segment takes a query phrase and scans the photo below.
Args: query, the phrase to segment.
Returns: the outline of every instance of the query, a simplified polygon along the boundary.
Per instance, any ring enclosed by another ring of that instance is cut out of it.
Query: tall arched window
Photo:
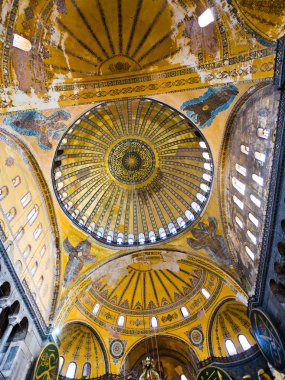
[[[42,232],[42,224],[39,224],[35,231],[34,232],[34,236],[35,240],[37,240],[41,234]]]
[[[27,259],[31,252],[31,245],[28,245],[24,251],[23,253],[23,257],[26,259]]]
[[[19,241],[20,241],[23,236],[24,232],[24,228],[21,227],[18,231],[15,237],[16,240]]]
[[[38,262],[36,261],[33,266],[31,270],[31,275],[34,276],[38,268]]]
[[[19,276],[20,273],[21,275],[22,269],[22,263],[19,259],[15,264],[15,269]]]
[[[239,208],[243,210],[244,206],[244,204],[239,198],[234,195],[233,197],[233,201],[236,203]]]
[[[65,359],[64,361],[64,359],[61,355],[59,358],[59,373],[60,375],[64,364]]]
[[[13,207],[6,213],[6,216],[9,222],[13,220],[15,218],[16,214],[17,214],[16,209],[17,208]]]
[[[184,318],[190,317],[188,316],[190,315],[188,310],[187,307],[183,306],[181,308],[181,312]]]
[[[244,335],[240,334],[238,337],[238,339],[244,351],[250,349],[251,347],[251,346],[248,340]]]
[[[233,177],[232,178],[232,183],[235,188],[243,195],[245,194],[245,184],[238,180],[237,178]]]
[[[21,181],[21,180],[20,176],[17,176],[13,178],[12,181],[13,187],[15,188],[20,185]]]
[[[31,193],[29,192],[25,194],[24,197],[21,198],[21,203],[24,209],[31,201],[32,197],[31,198]]]
[[[65,377],[66,376],[68,378],[73,379],[75,378],[76,372],[77,367],[75,362],[70,362],[67,369]]]
[[[225,343],[227,351],[228,352],[230,356],[238,354],[237,353],[237,351],[235,346],[233,342],[229,339],[225,341]]]
[[[91,376],[91,364],[88,362],[86,362],[83,367],[82,375],[83,377],[86,376]]]
[[[8,195],[9,191],[7,186],[4,186],[0,188],[0,201],[1,201]]]
[[[39,208],[37,204],[35,204],[31,211],[28,213],[27,218],[30,225],[32,225],[34,221],[35,221],[37,217],[39,212]]]
[[[156,317],[154,316],[152,316],[151,319],[151,327],[153,328],[157,328],[158,326],[158,321]]]
[[[125,322],[125,317],[121,315],[122,316],[119,316],[117,324],[119,325],[117,326],[123,327]]]
[[[209,299],[210,298],[210,294],[209,291],[204,288],[202,288],[201,291],[203,295],[206,299]]]
[[[40,253],[40,257],[43,257],[45,255],[46,249],[46,245],[44,245],[41,250]]]

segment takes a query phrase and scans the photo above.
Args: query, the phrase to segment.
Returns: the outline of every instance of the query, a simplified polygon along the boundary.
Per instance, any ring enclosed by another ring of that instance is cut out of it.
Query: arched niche
[[[258,269],[260,253],[260,247],[263,234],[264,217],[267,204],[268,190],[268,183],[271,170],[273,149],[278,110],[279,92],[270,84],[263,83],[252,87],[242,96],[232,111],[227,122],[220,156],[219,171],[219,185],[222,203],[221,208],[222,218],[229,249],[236,260],[238,273],[243,284],[250,295],[254,292],[256,278]]]
[[[144,338],[134,345],[126,354],[121,366],[121,374],[130,374],[138,378],[142,371],[142,360],[149,356],[154,359],[155,368],[160,374],[161,378],[179,378],[183,374],[189,379],[194,377],[197,371],[197,367],[199,360],[192,348],[185,342],[181,339],[170,335],[158,335],[152,337]]]
[[[73,362],[76,364],[76,378],[82,378],[85,366],[86,362],[91,363],[90,377],[93,378],[104,375],[105,373],[109,372],[109,364],[106,350],[102,341],[98,333],[87,324],[76,322],[72,322],[65,325],[58,336],[60,344],[59,345],[59,354],[63,359],[63,363],[60,374],[65,377],[69,364]],[[76,354],[80,347],[80,355]]]
[[[251,333],[251,325],[247,313],[247,307],[241,303],[232,298],[228,298],[219,304],[213,311],[209,324],[208,340],[209,344],[209,352],[212,357],[228,357],[244,353],[252,353],[257,347],[255,339]],[[249,346],[244,344],[244,338],[249,344]]]
[[[40,168],[35,158],[25,144],[19,139],[7,131],[0,128],[0,148],[1,154],[0,161],[1,171],[0,180],[8,189],[8,195],[1,200],[0,217],[8,224],[5,247],[14,265],[14,269],[28,292],[36,294],[36,303],[43,317],[47,321],[53,318],[58,296],[60,276],[60,250],[59,233],[52,198]],[[38,284],[42,275],[47,280],[42,283],[45,292],[40,292]],[[30,214],[36,206],[37,213],[31,224]],[[49,254],[40,256],[44,246]],[[38,270],[34,274],[33,265],[38,262]],[[15,218],[10,218],[11,210],[14,210]],[[9,240],[14,243],[9,250]],[[49,263],[48,274],[46,272],[47,265]]]

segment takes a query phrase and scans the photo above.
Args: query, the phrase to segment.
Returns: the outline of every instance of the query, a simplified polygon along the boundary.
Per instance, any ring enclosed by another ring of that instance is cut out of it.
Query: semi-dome
[[[78,119],[63,136],[55,154],[52,171],[55,191],[61,207],[73,222],[100,242],[118,247],[150,244],[170,238],[193,224],[204,208],[210,193],[213,168],[211,153],[205,140],[200,132],[187,118],[171,107],[151,99],[128,99],[104,103],[94,107]]]

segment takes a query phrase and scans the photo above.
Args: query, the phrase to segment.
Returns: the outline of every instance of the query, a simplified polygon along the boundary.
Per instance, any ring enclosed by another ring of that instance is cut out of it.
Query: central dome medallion
[[[115,144],[107,155],[108,163],[108,168],[112,176],[120,183],[131,185],[144,184],[153,174],[157,165],[153,148],[151,148],[149,144],[142,140],[131,138],[127,138]]]
[[[199,130],[183,115],[174,109],[158,101],[142,98],[106,102],[94,107],[79,118],[63,136],[57,149],[52,168],[53,182],[58,201],[66,214],[76,225],[102,243],[118,247],[152,244],[172,237],[193,224],[207,203],[211,188],[213,167],[211,154],[207,144]]]

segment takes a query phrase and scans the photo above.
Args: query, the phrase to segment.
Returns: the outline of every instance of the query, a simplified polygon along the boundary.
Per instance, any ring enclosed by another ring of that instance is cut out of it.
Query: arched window
[[[24,251],[23,254],[24,259],[27,259],[31,252],[31,245],[28,245]]]
[[[100,304],[98,303],[96,303],[92,311],[94,315],[97,315],[99,311],[100,307]]]
[[[21,180],[20,176],[17,176],[13,178],[12,181],[13,187],[15,188],[20,185],[21,181]]]
[[[156,317],[154,316],[152,316],[151,319],[151,327],[153,328],[157,328],[158,326],[158,321]]]
[[[38,268],[38,262],[36,261],[33,266],[31,270],[31,275],[34,276]]]
[[[204,202],[206,201],[206,197],[200,193],[198,193],[197,192],[196,197],[199,201],[203,203]]]
[[[251,240],[254,244],[257,244],[257,241],[256,236],[251,233],[251,231],[247,230],[247,234]]]
[[[38,291],[40,290],[43,284],[44,278],[42,275],[38,281],[37,285]]]
[[[38,239],[42,232],[42,224],[39,224],[35,231],[34,232],[34,236],[35,240],[39,240]]]
[[[134,243],[134,234],[130,234],[132,233],[128,234],[128,243],[129,245],[133,245]]]
[[[28,213],[27,218],[30,225],[32,225],[34,221],[35,221],[37,217],[39,212],[39,208],[38,205],[35,204],[31,211]]]
[[[266,155],[262,153],[258,152],[255,152],[254,155],[256,159],[262,162],[265,162],[266,158]]]
[[[249,247],[245,246],[245,249],[249,257],[253,260],[254,260],[255,256],[253,252],[251,251]]]
[[[258,220],[253,214],[249,213],[249,220],[257,227],[259,226],[259,222]]]
[[[154,232],[152,231],[150,231],[149,234],[149,239],[151,242],[155,242],[156,241],[156,237]]]
[[[87,377],[85,376],[91,376],[91,364],[88,362],[86,362],[83,367],[82,376],[85,377],[83,376]]]
[[[121,315],[121,317],[120,315],[117,322],[118,326],[123,327],[125,322],[125,317]]]
[[[184,318],[190,317],[188,316],[190,315],[188,310],[187,307],[183,306],[181,308],[181,312]]]
[[[243,228],[243,223],[236,215],[235,220],[237,224],[238,224],[240,228]]]
[[[124,237],[123,233],[118,233],[117,240],[117,244],[123,244],[124,238]]]
[[[241,145],[241,152],[247,155],[249,154],[249,147],[244,145]]]
[[[239,342],[241,345],[244,351],[250,349],[251,347],[251,346],[248,340],[244,335],[240,334],[238,337]]]
[[[75,362],[70,362],[67,369],[65,377],[66,376],[68,378],[73,379],[75,378],[76,372],[77,367]]]
[[[167,236],[164,228],[162,227],[160,228],[159,229],[159,235],[161,239],[165,239]]]
[[[212,178],[211,175],[204,173],[203,175],[203,179],[208,182],[211,182]]]
[[[211,171],[211,164],[207,163],[204,163],[203,165],[206,170]]]
[[[177,224],[178,224],[180,228],[184,228],[186,225],[186,224],[182,217],[178,217],[177,220]]]
[[[243,210],[244,206],[243,202],[238,198],[234,195],[233,197],[233,201],[236,203],[239,208]]]
[[[252,194],[250,196],[251,201],[258,207],[260,208],[261,206],[261,201]]]
[[[182,374],[180,378],[180,380],[188,380],[186,376],[183,374]]]
[[[198,212],[202,209],[201,208],[196,202],[192,202],[191,205],[192,209],[196,212]]]
[[[235,167],[237,171],[238,172],[244,176],[246,176],[246,172],[247,172],[246,168],[238,164],[236,164]]]
[[[59,373],[60,375],[64,364],[65,359],[64,361],[64,359],[61,355],[59,358]]]
[[[269,133],[270,133],[268,129],[265,129],[260,127],[258,128],[257,129],[257,136],[264,139],[268,139],[269,135]]]
[[[19,241],[20,241],[24,234],[24,228],[21,227],[18,231],[15,237],[16,240]]]
[[[1,201],[5,198],[6,198],[9,192],[8,187],[6,186],[4,186],[0,188],[0,201]]]
[[[204,288],[202,288],[201,291],[203,295],[206,299],[209,299],[210,297],[210,293]]]
[[[17,208],[13,207],[6,213],[6,216],[9,222],[13,220],[15,218],[16,214],[17,214],[16,209]]]
[[[236,348],[234,344],[231,340],[227,339],[225,343],[227,351],[230,356],[238,354],[237,353],[237,352]]]
[[[234,177],[232,177],[232,183],[236,190],[237,189],[243,196],[245,193],[245,184],[244,184],[236,178]]]
[[[19,276],[20,273],[21,275],[23,265],[22,264],[22,263],[19,259],[15,264],[15,269]]]
[[[139,233],[138,238],[139,238],[139,242],[140,244],[144,244],[145,242],[145,237],[143,233]]]
[[[46,245],[44,245],[41,250],[40,253],[40,257],[43,257],[45,255],[46,249]]]
[[[31,193],[29,192],[25,194],[24,197],[21,198],[21,203],[24,209],[31,201],[32,197],[31,198]]]
[[[263,178],[255,174],[252,174],[252,178],[255,182],[261,186],[263,186],[264,182]]]

